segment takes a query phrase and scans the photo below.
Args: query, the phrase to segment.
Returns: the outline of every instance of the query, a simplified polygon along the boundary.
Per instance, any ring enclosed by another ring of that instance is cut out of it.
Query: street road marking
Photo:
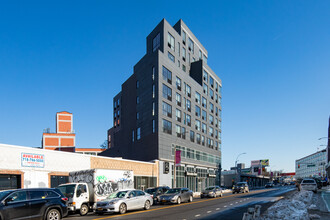
[[[199,217],[200,215],[201,214],[197,214],[196,216],[195,214],[195,217]]]
[[[216,210],[220,210],[220,208],[216,208]]]
[[[237,204],[239,202],[234,202]]]
[[[213,200],[227,198],[237,196],[239,195],[231,194],[233,195],[229,195],[217,198],[211,198],[206,200],[202,200],[188,203],[181,203],[180,205],[170,206],[163,207],[159,208],[152,209],[140,211],[132,212],[119,215],[114,215],[100,218],[96,218],[92,220],[99,220],[115,218],[119,218],[123,216],[132,215],[148,212],[149,212],[166,209],[173,208],[177,207],[182,206],[193,204],[194,204],[211,201]],[[263,193],[261,192],[270,191],[268,190],[261,190],[257,192],[259,193]],[[228,206],[224,206],[225,208]]]
[[[207,211],[207,213],[211,213],[213,211]]]
[[[230,205],[232,206],[234,204],[231,203]]]
[[[224,208],[228,207],[226,206],[225,204]]]

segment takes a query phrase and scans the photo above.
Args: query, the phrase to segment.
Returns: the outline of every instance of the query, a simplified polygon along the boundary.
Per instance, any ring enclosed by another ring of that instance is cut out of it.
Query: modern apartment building
[[[194,191],[200,191],[205,187],[216,183],[218,169],[221,163],[221,93],[222,83],[220,79],[207,64],[208,52],[182,20],[180,20],[172,27],[164,18],[147,37],[146,55],[134,66],[134,73],[122,85],[122,89],[113,99],[114,106],[113,127],[108,130],[108,144],[110,148],[100,155],[146,161],[159,160],[159,184],[173,186],[173,174],[175,149],[181,150],[181,165],[176,170],[176,186],[188,187]]]
[[[325,170],[327,162],[327,154],[326,149],[323,149],[312,154],[297,160],[296,160],[295,164],[296,168],[296,178],[315,177],[322,177],[322,178],[326,177],[326,170]]]

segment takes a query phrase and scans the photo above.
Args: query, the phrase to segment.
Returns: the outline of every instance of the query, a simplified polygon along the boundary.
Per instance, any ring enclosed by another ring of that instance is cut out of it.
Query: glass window
[[[180,57],[180,45],[179,41],[177,45],[178,51],[178,57]]]
[[[190,141],[193,142],[194,142],[195,137],[194,136],[194,131],[190,131]]]
[[[211,127],[209,127],[209,135],[213,137],[214,133],[213,132],[213,128]]]
[[[201,115],[201,108],[200,107],[196,105],[195,108],[195,113],[197,117],[200,117]]]
[[[155,67],[153,65],[152,70],[152,80],[156,79],[155,78]]]
[[[209,104],[210,106],[210,110],[213,114],[214,108],[214,107],[213,103],[210,102]]]
[[[202,52],[203,51],[199,50],[199,60],[203,59],[202,58]]]
[[[26,191],[18,191],[20,192],[15,192],[10,195],[10,197],[9,195],[7,199],[8,203],[17,202],[23,201],[27,200],[27,196]],[[42,192],[44,193],[43,190]]]
[[[181,106],[181,95],[178,93],[176,93],[176,104],[179,106]]]
[[[188,63],[192,63],[190,61],[190,53],[188,53]]]
[[[163,76],[163,80],[164,80],[170,83],[171,85],[172,79],[172,72],[165,67],[163,65],[163,70],[162,74]]]
[[[186,116],[187,125],[190,126],[191,126],[191,117],[188,113]]]
[[[139,112],[137,112],[136,114],[136,118],[138,121],[140,117],[139,116]]]
[[[152,102],[152,116],[156,115],[155,114],[155,102]]]
[[[163,132],[168,134],[172,134],[172,123],[171,122],[164,119],[163,120]]]
[[[155,84],[153,84],[152,87],[152,98],[155,98]]]
[[[193,43],[192,39],[188,38],[188,49],[192,51],[193,54],[194,52],[194,41]]]
[[[196,120],[195,123],[195,129],[199,131],[201,130],[201,122],[198,120]]]
[[[210,98],[213,100],[214,96],[214,93],[212,89],[209,89]]]
[[[141,128],[139,128],[141,127],[137,128],[137,140],[140,140],[141,136]]]
[[[181,137],[181,126],[180,125],[176,125],[176,131],[177,137]]]
[[[206,134],[207,134],[207,129],[206,131],[207,127],[205,123],[202,123],[202,132]]]
[[[175,58],[169,51],[168,53],[168,57],[171,61],[175,63]]]
[[[208,74],[204,69],[203,71],[203,79],[207,84],[208,80]]]
[[[133,129],[132,131],[132,142],[134,142],[135,138],[135,134]]]
[[[186,71],[186,67],[183,63],[182,68],[182,69],[185,73]]]
[[[203,83],[203,91],[207,96],[208,92],[208,88],[206,84],[207,83]]]
[[[202,98],[202,106],[205,108],[207,108],[207,99],[203,97]]]
[[[210,75],[209,79],[210,81],[209,80],[211,87],[214,87],[214,80]]]
[[[199,144],[201,144],[201,135],[197,133],[196,134],[196,142]]]
[[[191,112],[191,101],[187,99],[186,102],[186,107],[189,112]]]
[[[196,151],[196,160],[201,160],[201,152],[200,151]]]
[[[201,138],[201,143],[204,147],[205,145],[205,136],[202,135]]]
[[[181,91],[181,79],[178,77],[176,77],[176,83],[177,89]]]
[[[155,120],[153,118],[152,123],[152,133],[155,133]]]
[[[209,121],[213,126],[214,122],[214,117],[211,115],[209,115]]]
[[[195,100],[199,105],[201,101],[201,96],[197,91],[195,94]]]
[[[167,116],[171,118],[172,116],[172,109],[171,105],[168,104],[164,102],[162,104],[163,115]]]
[[[186,42],[186,34],[183,30],[182,35],[182,36],[183,44],[187,43]]]
[[[45,198],[45,191],[31,191],[29,192],[30,198],[31,200],[36,199],[40,199]]]
[[[168,45],[174,52],[175,48],[175,40],[173,36],[169,33],[168,34]]]
[[[202,119],[206,121],[207,121],[207,115],[206,111],[202,110]]]
[[[139,81],[137,79],[136,84],[136,88],[139,88]]]
[[[139,104],[140,102],[139,96],[137,96],[136,99],[136,103]]]
[[[170,88],[163,84],[163,98],[167,99],[171,101],[172,99],[172,92],[171,88]]]
[[[206,64],[207,62],[207,58],[203,53],[203,60]]]
[[[183,139],[185,139],[186,133],[186,131],[184,127],[182,127],[181,130],[181,134]]]
[[[181,110],[177,109],[176,110],[176,120],[179,122],[181,122]]]
[[[182,51],[182,57],[185,62],[186,59],[186,50],[183,46]]]
[[[154,36],[153,43],[153,52],[157,50],[160,46],[160,34],[159,32],[156,36],[155,38]]]
[[[188,97],[191,97],[191,87],[187,84],[185,84],[185,92]]]

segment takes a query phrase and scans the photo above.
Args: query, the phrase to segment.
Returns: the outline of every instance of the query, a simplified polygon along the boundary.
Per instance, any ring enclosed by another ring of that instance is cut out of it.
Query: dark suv
[[[66,203],[68,199],[57,189],[47,188],[38,188],[32,189],[18,189],[14,190],[0,191],[0,220],[13,219],[42,219],[53,220],[60,219],[65,216],[66,216],[68,212]]]
[[[149,188],[146,190],[145,191],[146,193],[151,194],[151,195],[153,199],[153,204],[157,204],[159,202],[157,198],[157,196],[164,194],[164,193],[170,189],[168,186],[158,186],[160,187],[155,187]]]
[[[232,189],[232,191],[233,195],[236,191],[236,193],[241,193],[239,192],[246,193],[244,192],[248,193],[249,192],[249,188],[247,182],[238,182]]]

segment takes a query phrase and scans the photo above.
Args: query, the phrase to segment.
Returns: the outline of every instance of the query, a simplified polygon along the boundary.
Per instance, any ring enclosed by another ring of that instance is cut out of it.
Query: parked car
[[[201,198],[207,197],[211,197],[215,198],[219,196],[221,197],[222,195],[222,188],[221,188],[218,186],[210,186],[206,188],[201,192]]]
[[[145,192],[151,195],[153,199],[153,204],[157,204],[159,202],[157,198],[157,196],[161,195],[165,193],[171,188],[167,186],[160,186],[158,187],[152,187],[145,190]]]
[[[274,186],[273,183],[269,183],[271,182],[267,183],[266,182],[265,188],[272,188]]]
[[[310,178],[307,178],[303,179],[299,186],[300,188],[300,190],[306,190],[313,191],[315,194],[317,191],[317,184],[315,180]]]
[[[236,193],[241,193],[239,192],[246,193],[244,192],[248,193],[249,192],[249,188],[247,182],[238,182],[234,187],[233,185],[232,191],[233,195],[236,191]]]
[[[111,213],[118,212],[121,214],[127,213],[125,212],[129,210],[143,209],[148,210],[153,203],[153,200],[150,194],[144,192],[140,190],[137,190],[131,189],[129,190],[121,190],[111,194],[105,199],[96,203],[96,211],[95,209],[96,214],[103,215],[101,214],[107,213]]]
[[[0,191],[0,220],[11,219],[38,219],[55,220],[60,219],[68,214],[68,211],[66,203],[68,199],[57,189],[49,188],[40,188],[36,189],[30,188],[32,189],[18,189],[14,190]]]
[[[193,192],[187,188],[172,188],[174,189],[169,189],[165,194],[158,196],[158,200],[160,204],[169,203],[175,203],[179,204],[182,202],[192,202],[193,198]]]

